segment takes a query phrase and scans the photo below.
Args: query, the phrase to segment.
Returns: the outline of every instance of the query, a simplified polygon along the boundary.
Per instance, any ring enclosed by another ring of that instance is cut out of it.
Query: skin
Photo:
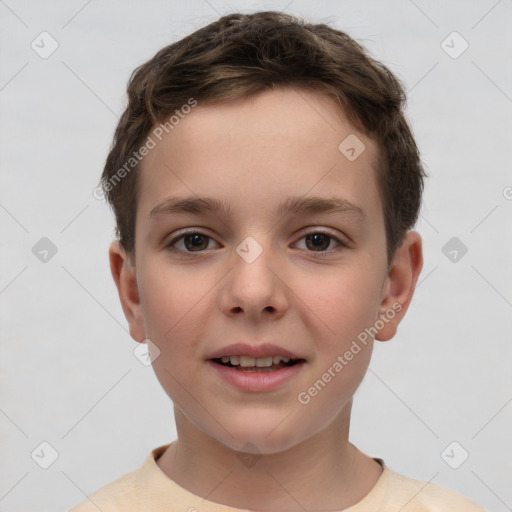
[[[383,213],[374,169],[379,157],[376,144],[351,126],[335,101],[319,93],[284,87],[231,103],[196,107],[144,158],[139,184],[135,255],[127,255],[117,242],[110,244],[110,265],[133,339],[140,342],[148,338],[161,352],[152,364],[157,377],[174,404],[178,438],[156,462],[168,477],[195,494],[232,507],[260,510],[339,510],[354,505],[367,495],[382,474],[380,465],[348,442],[352,399],[367,370],[373,346],[372,339],[308,404],[299,403],[297,395],[309,388],[348,349],[355,338],[396,304],[402,307],[375,336],[378,341],[391,340],[410,303],[422,265],[421,237],[411,230],[388,266]],[[271,392],[243,392],[222,381],[205,361],[209,353],[230,344],[249,340],[273,342],[307,359],[298,375]],[[288,195],[340,197],[362,208],[365,218],[349,213],[327,213],[276,215],[277,204]],[[150,210],[170,196],[205,195],[228,201],[232,208],[232,215],[180,214],[149,217]],[[263,253],[250,265],[236,253],[236,247],[249,235],[261,245]],[[366,148],[355,161],[349,161],[337,148],[349,134],[356,134]],[[174,242],[174,252],[167,246],[181,228],[195,228],[207,237],[197,253],[188,239]],[[236,455],[247,442],[255,447],[246,450],[259,455],[255,463],[249,466]],[[321,231],[330,234],[319,252],[304,236]]]

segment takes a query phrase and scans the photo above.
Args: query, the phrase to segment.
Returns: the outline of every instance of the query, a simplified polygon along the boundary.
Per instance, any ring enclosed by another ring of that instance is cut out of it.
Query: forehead
[[[236,204],[239,208],[256,213],[270,210],[287,196],[302,196],[312,192],[316,195],[332,195],[337,192],[345,199],[354,203],[367,203],[363,208],[370,208],[372,203],[379,202],[374,171],[378,156],[375,143],[354,129],[334,99],[320,93],[291,88],[282,88],[264,92],[250,98],[212,105],[198,105],[170,129],[143,160],[139,180],[138,217],[147,218],[156,205],[173,195],[188,195],[213,196]]]

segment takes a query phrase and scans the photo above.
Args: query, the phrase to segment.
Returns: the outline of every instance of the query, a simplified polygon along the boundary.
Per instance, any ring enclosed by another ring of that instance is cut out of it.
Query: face
[[[348,418],[352,398],[369,365],[373,342],[367,331],[388,311],[395,310],[377,335],[381,339],[391,338],[408,301],[403,284],[396,282],[399,271],[388,273],[384,219],[375,176],[376,144],[353,129],[332,99],[317,93],[282,88],[228,104],[195,107],[144,159],[139,181],[139,199],[136,223],[135,268],[126,260],[118,267],[127,292],[120,295],[134,340],[148,339],[156,377],[174,403],[179,424],[185,424],[237,451],[249,442],[264,454],[286,450],[329,428],[338,418]],[[349,136],[360,139],[355,154],[337,147]],[[202,208],[212,202],[225,209]],[[392,305],[401,302],[402,314]]]

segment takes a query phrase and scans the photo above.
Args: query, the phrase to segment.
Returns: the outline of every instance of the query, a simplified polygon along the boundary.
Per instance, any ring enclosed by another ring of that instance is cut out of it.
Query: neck
[[[179,408],[175,407],[178,440],[171,445],[156,462],[161,470],[179,485],[196,495],[217,503],[236,508],[263,510],[301,511],[305,510],[342,510],[355,504],[365,497],[378,480],[382,471],[378,463],[361,452],[348,441],[351,402],[326,429],[286,451],[270,454],[259,454],[252,457],[245,457],[241,463],[240,454],[208,435],[188,420]]]

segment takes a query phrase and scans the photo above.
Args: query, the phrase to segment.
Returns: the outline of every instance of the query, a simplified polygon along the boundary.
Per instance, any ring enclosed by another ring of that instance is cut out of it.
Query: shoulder
[[[137,478],[138,469],[122,476],[91,494],[83,501],[68,512],[98,512],[99,509],[103,512],[116,512],[120,510],[124,512],[134,512],[139,510],[139,499],[138,476]]]
[[[486,510],[473,501],[460,494],[441,485],[431,482],[415,480],[394,472],[386,468],[389,495],[391,504],[404,512],[449,512],[459,510],[466,512],[486,512]]]

